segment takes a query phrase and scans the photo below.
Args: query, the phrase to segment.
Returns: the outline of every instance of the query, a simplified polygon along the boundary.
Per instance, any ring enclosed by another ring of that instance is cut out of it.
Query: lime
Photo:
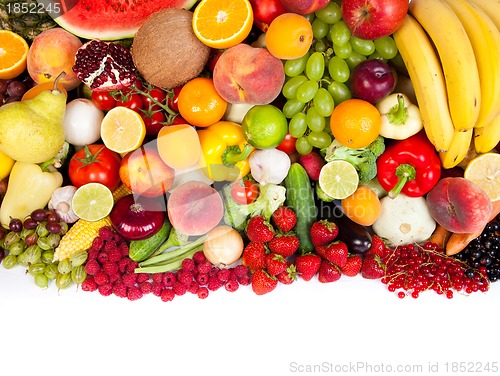
[[[75,214],[81,219],[88,221],[96,221],[108,216],[114,206],[114,199],[111,190],[104,185],[99,183],[92,182],[84,185],[78,188],[75,193],[72,200],[72,207]]]
[[[500,200],[500,154],[492,152],[481,154],[476,157],[469,162],[464,172],[464,177],[473,182],[485,191],[491,200],[492,201]]]
[[[244,134],[245,139],[253,146],[260,149],[269,148],[273,148],[279,145],[284,139],[288,131],[288,122],[281,110],[274,106],[269,104],[263,105],[255,105],[246,113],[241,124]]]
[[[321,169],[318,182],[321,189],[329,196],[335,199],[343,199],[353,194],[357,189],[359,182],[359,176],[354,166],[349,162],[342,160],[334,160],[324,165]]]

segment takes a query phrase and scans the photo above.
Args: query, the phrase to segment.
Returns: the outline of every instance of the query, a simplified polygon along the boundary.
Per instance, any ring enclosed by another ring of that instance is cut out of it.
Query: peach
[[[487,194],[481,188],[471,181],[461,177],[449,177],[440,179],[427,195],[426,199],[428,204],[431,216],[442,226],[449,231],[456,233],[471,233],[482,229],[488,221],[492,210],[492,203]]]
[[[66,75],[59,81],[67,91],[72,90],[79,86],[81,82],[76,76],[72,69],[75,62],[75,56],[78,48],[82,46],[81,40],[76,36],[61,28],[53,28],[40,33],[33,41],[28,52],[27,63],[27,69],[30,76],[37,84],[55,80],[60,73],[64,71]]]
[[[281,0],[281,2],[287,11],[290,12],[297,13],[302,15],[306,15],[314,12],[323,8],[330,3],[330,0]]]
[[[213,82],[218,93],[229,103],[268,104],[272,102],[280,94],[285,78],[284,70],[282,61],[269,53],[266,48],[254,47],[242,43],[225,50],[219,58],[214,68],[213,75]]]

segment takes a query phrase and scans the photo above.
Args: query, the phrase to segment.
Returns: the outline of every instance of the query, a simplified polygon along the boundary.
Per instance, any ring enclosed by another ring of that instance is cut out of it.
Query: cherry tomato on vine
[[[166,92],[160,88],[156,87],[148,91],[149,95],[155,100],[162,104],[165,104],[166,94]],[[148,97],[146,96],[142,96],[142,100],[143,104],[142,108],[146,110],[150,109],[150,108],[154,110],[159,109],[159,106],[152,100]]]
[[[116,105],[116,101],[111,95],[109,91],[92,91],[92,95],[91,97],[92,101],[96,107],[103,111],[108,111],[115,107]]]
[[[171,125],[183,124],[187,124],[187,121],[179,115],[177,115],[172,121],[170,124]]]
[[[125,97],[122,99],[129,99],[125,101],[120,100],[116,101],[116,106],[121,106],[126,107],[135,111],[138,112],[143,108],[143,104],[142,97],[140,94],[134,93],[130,93]]]
[[[259,186],[255,183],[249,180],[242,179],[233,183],[231,187],[231,196],[235,202],[241,205],[251,204],[256,200],[260,193]]]
[[[151,113],[144,113],[141,115],[144,121],[146,128],[146,134],[150,136],[157,136],[160,129],[164,126],[166,121],[166,117],[162,110],[158,111],[155,111]]]
[[[180,92],[182,88],[182,86],[172,88],[173,92],[169,93],[167,97],[167,104],[170,109],[178,113],[179,112],[178,103],[178,97]]]
[[[287,133],[284,139],[276,148],[277,149],[282,151],[289,155],[294,153],[295,151],[296,153],[296,141],[297,139],[291,136],[290,133]]]

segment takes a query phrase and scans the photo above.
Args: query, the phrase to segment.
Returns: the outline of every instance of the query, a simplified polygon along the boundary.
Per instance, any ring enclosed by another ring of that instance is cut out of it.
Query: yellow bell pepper
[[[6,228],[8,227],[11,217],[23,220],[35,209],[44,208],[48,203],[54,191],[63,185],[63,177],[61,173],[57,171],[51,172],[45,172],[40,165],[36,164],[17,161],[12,168],[9,177],[7,190],[0,207],[0,224]]]
[[[202,165],[209,179],[216,181],[232,181],[245,176],[250,172],[250,168],[248,158],[254,149],[245,139],[241,125],[234,122],[226,121],[220,121],[198,131],[203,157]]]

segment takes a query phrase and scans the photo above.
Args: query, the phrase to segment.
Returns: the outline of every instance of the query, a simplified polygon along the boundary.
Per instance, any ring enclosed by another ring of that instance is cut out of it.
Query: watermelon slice
[[[157,11],[167,8],[180,8],[188,10],[198,1],[196,0],[78,0],[42,0],[47,9],[58,10],[49,13],[60,27],[81,38],[88,39],[114,40],[132,38],[148,16]]]

